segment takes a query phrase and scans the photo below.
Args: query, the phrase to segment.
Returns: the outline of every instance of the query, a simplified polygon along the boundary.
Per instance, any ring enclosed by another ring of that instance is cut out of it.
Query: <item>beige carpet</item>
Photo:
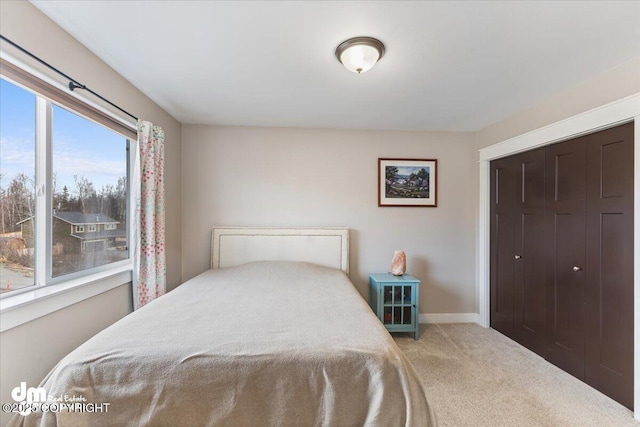
[[[435,410],[441,426],[519,426],[629,426],[640,427],[640,422],[634,421],[632,412],[599,392],[545,361],[538,356],[494,330],[486,329],[474,324],[430,324],[421,326],[421,339],[415,342],[408,334],[393,334],[397,343],[411,361],[425,389],[428,399]]]

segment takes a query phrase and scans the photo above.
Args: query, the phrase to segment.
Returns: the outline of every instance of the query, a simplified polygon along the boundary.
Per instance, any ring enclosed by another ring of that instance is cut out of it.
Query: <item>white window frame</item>
[[[75,233],[83,233],[85,232],[84,225],[75,225]]]
[[[127,216],[127,233],[129,245],[129,259],[98,267],[64,275],[57,278],[51,278],[52,234],[46,230],[46,224],[52,224],[52,197],[48,190],[51,183],[52,158],[51,145],[51,101],[4,74],[2,78],[36,95],[36,116],[41,115],[48,116],[48,120],[36,119],[36,151],[42,151],[36,154],[36,217],[34,221],[34,266],[37,266],[33,286],[0,295],[0,333],[123,285],[130,285],[133,279],[133,250],[135,246],[131,239],[136,236],[133,209],[135,205],[135,192],[132,188],[134,167],[132,154],[137,151],[137,142],[124,135],[122,136],[129,139],[127,161],[128,181]],[[30,62],[21,59],[18,54],[2,49],[0,53],[0,58],[16,66],[40,80],[62,91],[68,92],[67,81],[56,80],[47,72]],[[124,118],[120,113],[99,104],[78,90],[68,94],[96,110],[135,133],[138,125],[129,118]],[[89,120],[95,121],[62,105],[61,106]],[[43,235],[47,238],[35,238]],[[45,218],[39,222],[37,218]]]
[[[91,224],[87,225],[87,232],[96,232],[97,230],[97,224]]]
[[[106,224],[104,224],[104,229],[107,230],[115,230],[117,228],[116,224],[108,223]]]
[[[15,82],[3,76],[2,78],[36,95],[36,159],[35,170],[36,190],[35,201],[34,264],[35,270],[34,285],[0,295],[0,300],[41,287],[49,286],[69,280],[89,275],[95,272],[107,271],[122,265],[132,265],[132,255],[131,250],[127,259],[105,265],[78,271],[54,277],[52,269],[52,220],[53,216],[51,187],[53,166],[52,119],[53,108],[55,104],[38,93]],[[98,230],[95,224],[76,225],[76,231],[80,226],[84,232]],[[89,121],[94,121],[89,118],[63,106],[59,106]],[[132,205],[129,201],[127,208],[127,220],[131,221],[133,217],[129,211]],[[128,169],[129,185],[132,171]],[[128,167],[132,163],[127,159]],[[44,221],[38,220],[44,217]],[[127,188],[129,194],[131,189]]]

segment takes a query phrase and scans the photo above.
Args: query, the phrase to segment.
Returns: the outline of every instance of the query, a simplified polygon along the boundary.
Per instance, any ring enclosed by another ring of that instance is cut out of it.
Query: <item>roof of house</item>
[[[99,214],[87,214],[79,212],[62,212],[54,210],[53,216],[59,219],[69,223],[73,225],[94,224],[118,224],[120,222],[105,215]],[[29,217],[15,224],[18,225],[29,220],[34,217]]]
[[[115,223],[119,223],[119,222],[105,215],[99,214],[86,214],[79,212],[63,212],[55,211],[53,216],[74,225],[91,224]]]
[[[33,217],[34,216],[29,216],[31,217],[28,217],[16,223],[16,225],[19,225],[27,221],[32,219]]]
[[[77,238],[81,240],[97,240],[109,238],[126,237],[126,230],[117,229],[113,230],[105,230],[96,232],[76,233],[72,233],[71,236]]]

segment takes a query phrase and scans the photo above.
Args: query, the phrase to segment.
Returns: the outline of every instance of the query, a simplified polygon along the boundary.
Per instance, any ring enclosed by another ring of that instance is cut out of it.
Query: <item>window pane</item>
[[[35,183],[35,117],[36,95],[0,78],[0,293],[6,292],[34,285],[34,241]]]
[[[128,187],[127,164],[127,138],[58,106],[54,105],[52,128],[52,165],[53,169],[52,202],[53,208],[52,223],[52,276],[54,277],[123,260],[128,258],[127,227],[127,197]]]

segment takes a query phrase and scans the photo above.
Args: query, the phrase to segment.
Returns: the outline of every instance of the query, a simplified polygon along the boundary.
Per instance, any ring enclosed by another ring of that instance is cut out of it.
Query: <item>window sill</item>
[[[128,283],[132,282],[132,272],[131,265],[121,267],[48,286],[35,289],[12,296],[0,299],[0,333],[51,313]]]

